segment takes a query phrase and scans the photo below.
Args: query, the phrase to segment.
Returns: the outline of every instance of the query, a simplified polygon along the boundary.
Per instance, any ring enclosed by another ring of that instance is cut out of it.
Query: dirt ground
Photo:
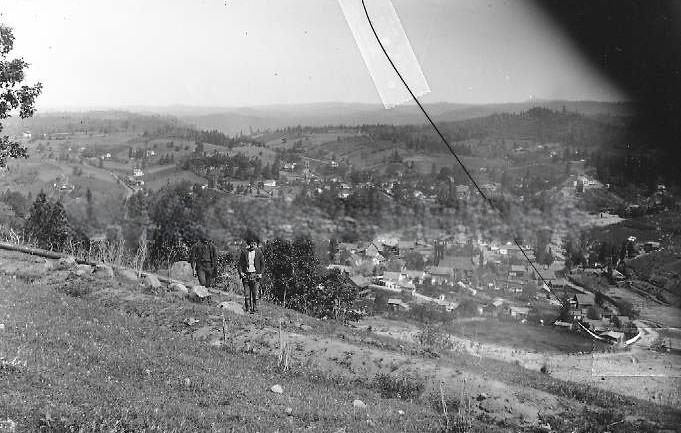
[[[588,384],[606,390],[629,396],[676,406],[681,405],[681,356],[651,351],[647,348],[655,338],[652,328],[644,328],[644,337],[628,351],[609,353],[575,354],[546,354],[520,350],[493,344],[482,343],[466,338],[450,336],[455,350],[481,357],[512,363],[518,363],[529,370],[540,370],[542,366],[547,365],[551,376],[572,382]],[[370,326],[374,333],[412,342],[419,330],[415,325],[380,318],[373,318],[362,321],[361,326],[366,327]]]

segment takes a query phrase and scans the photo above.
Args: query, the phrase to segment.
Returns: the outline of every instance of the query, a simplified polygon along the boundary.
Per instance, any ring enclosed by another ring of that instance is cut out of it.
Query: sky
[[[12,57],[22,57],[31,65],[27,75],[29,82],[40,81],[45,87],[38,103],[39,109],[88,108],[112,108],[130,106],[164,106],[173,105],[227,107],[323,102],[382,103],[337,0],[2,0],[0,22],[13,27],[16,39]],[[430,89],[422,102],[491,103],[526,101],[530,98],[615,101],[626,99],[590,66],[544,15],[522,0],[393,0],[394,6]]]

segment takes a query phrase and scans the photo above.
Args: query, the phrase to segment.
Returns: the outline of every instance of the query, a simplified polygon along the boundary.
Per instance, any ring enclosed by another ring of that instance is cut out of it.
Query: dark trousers
[[[259,289],[259,281],[255,273],[246,273],[242,280],[244,289],[245,307],[246,311],[254,311],[257,307],[257,301]]]
[[[213,283],[213,266],[208,265],[197,264],[196,270],[197,276],[201,285],[207,287],[212,287]]]

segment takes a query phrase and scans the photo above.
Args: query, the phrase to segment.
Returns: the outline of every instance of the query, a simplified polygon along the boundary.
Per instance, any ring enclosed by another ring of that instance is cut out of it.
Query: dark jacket
[[[262,252],[260,248],[256,247],[255,249],[254,266],[257,274],[261,274],[264,269],[264,257]],[[241,252],[239,259],[239,272],[242,276],[246,274],[248,269],[248,249],[244,248]]]
[[[194,266],[211,267],[217,267],[217,252],[215,247],[212,242],[203,242],[199,241],[194,244],[191,249],[191,261]]]

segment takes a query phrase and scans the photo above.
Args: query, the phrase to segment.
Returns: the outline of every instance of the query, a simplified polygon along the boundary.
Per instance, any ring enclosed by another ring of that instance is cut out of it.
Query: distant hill
[[[132,111],[173,115],[200,129],[217,129],[227,134],[248,133],[250,129],[256,130],[273,129],[299,125],[306,126],[374,124],[378,123],[400,125],[425,123],[425,119],[416,105],[399,106],[387,111],[381,104],[316,103],[314,104],[279,105],[234,108],[173,106],[175,107],[130,107]],[[555,110],[565,110],[590,116],[597,115],[607,115],[628,116],[634,113],[634,104],[590,101],[553,101],[531,100],[526,102],[482,105],[445,103],[428,104],[426,107],[431,117],[440,122],[463,120],[486,116],[497,113],[517,113],[537,106]]]
[[[3,134],[12,135],[17,135],[24,131],[31,131],[34,136],[44,133],[66,132],[71,133],[106,133],[127,131],[132,132],[154,131],[167,126],[187,126],[175,118],[167,115],[153,114],[141,114],[124,111],[106,111],[37,113],[34,117],[24,119],[13,117],[3,120]]]

